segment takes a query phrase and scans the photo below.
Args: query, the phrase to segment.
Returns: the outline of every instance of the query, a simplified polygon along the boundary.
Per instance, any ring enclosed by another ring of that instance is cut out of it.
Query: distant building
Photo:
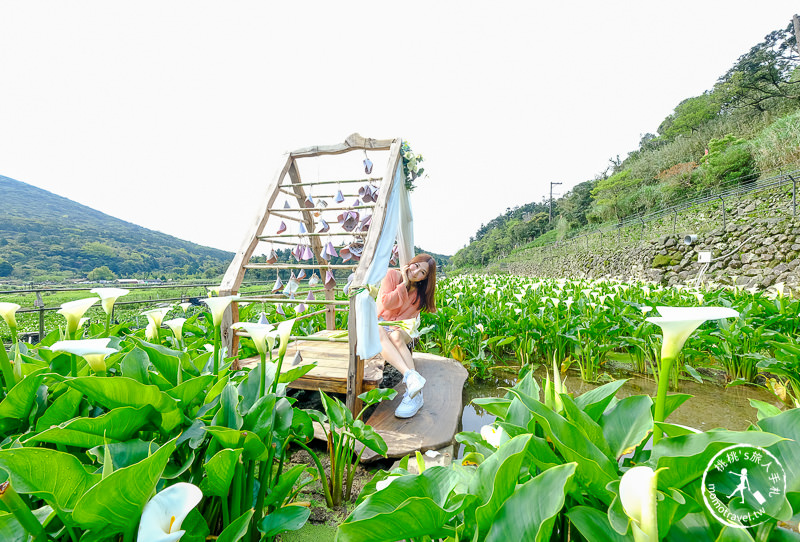
[[[138,284],[141,282],[137,279],[117,279],[116,283],[121,284]]]

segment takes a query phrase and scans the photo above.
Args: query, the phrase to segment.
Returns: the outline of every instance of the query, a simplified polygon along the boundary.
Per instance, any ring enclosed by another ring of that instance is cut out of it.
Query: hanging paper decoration
[[[335,278],[333,274],[330,270],[327,270],[326,273],[325,283],[325,287],[328,291],[329,290],[333,289],[336,284],[336,282]]]
[[[368,157],[363,160],[364,168],[364,170],[366,174],[371,174],[373,167],[373,163]]]
[[[326,246],[323,252],[323,256],[326,260],[330,260],[332,258],[337,257],[337,253],[331,241],[329,241],[326,245]]]
[[[291,252],[294,257],[298,263],[301,259],[301,256],[302,246],[299,244],[293,248]]]
[[[354,279],[355,277],[355,273],[351,273],[348,277],[347,282],[343,289],[343,294],[348,295]]]
[[[299,225],[299,234],[301,234],[302,235],[307,233],[306,227],[305,227],[304,223],[301,222]]]
[[[306,278],[307,275],[305,269],[301,269],[297,276],[298,281],[299,280],[302,280]]]
[[[338,215],[338,220],[344,230],[349,232],[354,230],[359,221],[360,216],[358,212],[354,211],[346,211]]]
[[[325,209],[328,205],[326,201],[324,200],[317,200],[317,206],[313,212],[313,213],[315,217],[319,217],[321,214],[321,209]]]
[[[335,199],[336,203],[342,204],[341,203],[345,201],[343,200],[345,199],[341,191],[342,190],[337,190],[337,195],[336,193]]]
[[[359,227],[359,231],[366,231],[368,230],[370,225],[371,225],[372,215],[367,215],[361,222]]]
[[[285,316],[285,313],[283,309],[283,305],[282,304],[278,304],[276,307],[276,313],[282,316]]]
[[[315,271],[310,278],[308,282],[309,286],[314,286],[320,282],[319,276],[318,276]]]
[[[339,251],[339,255],[342,259],[343,263],[347,262],[348,261],[352,258],[352,255],[350,251],[348,246],[343,246]]]
[[[272,291],[273,295],[277,293],[283,289],[283,283],[281,279],[279,274],[278,274],[274,285]]]
[[[296,305],[294,309],[296,314],[300,314],[306,310],[307,308],[304,302],[299,303],[301,304]]]
[[[306,298],[307,301],[315,301],[316,298],[312,292],[308,292],[308,294]]]
[[[294,358],[291,364],[293,366],[300,364],[303,360],[302,356],[299,350],[295,353],[295,354]]]
[[[311,249],[308,245],[304,245],[301,251],[301,259],[306,261],[311,260],[314,258],[313,253]]]
[[[311,196],[310,194],[309,196],[307,196],[304,202],[304,206],[307,208],[311,208],[315,207],[315,205]]]
[[[278,231],[277,229],[277,234],[281,234],[287,230],[287,227],[284,221],[282,221],[279,226]]]
[[[324,233],[329,231],[330,227],[328,223],[323,219],[322,218],[320,228],[317,233]]]
[[[289,296],[293,296],[298,291],[299,287],[299,282],[293,271],[289,280],[284,290],[284,294]]]
[[[277,254],[274,249],[275,248],[272,248],[269,253],[266,260],[266,263],[271,264],[272,264],[277,262]]]
[[[290,208],[290,204],[289,204],[288,200],[285,200],[284,205],[284,209],[288,209]]]
[[[393,266],[397,265],[398,261],[399,253],[399,249],[397,244],[395,244],[392,249],[390,258],[389,263]]]
[[[265,312],[262,311],[259,316],[259,319],[258,324],[263,325],[268,325],[269,323]]]
[[[361,201],[357,198],[356,198],[351,205],[351,207],[356,207],[361,206]]]
[[[359,243],[351,243],[348,248],[354,260],[359,261],[363,252],[363,245]]]

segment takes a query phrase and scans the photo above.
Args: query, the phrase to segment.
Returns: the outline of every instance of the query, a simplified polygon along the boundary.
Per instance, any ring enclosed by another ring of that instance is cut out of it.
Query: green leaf
[[[590,416],[597,422],[618,391],[628,379],[624,379],[614,381],[584,393],[577,397],[575,400],[576,405]]]
[[[567,516],[574,526],[586,540],[600,540],[610,542],[633,542],[633,538],[632,534],[620,535],[610,525],[607,513],[588,506],[574,506],[567,511]]]
[[[156,368],[160,374],[170,382],[173,386],[177,386],[177,378],[178,370],[181,364],[180,357],[180,352],[158,345],[139,340],[139,347],[145,351],[149,360]]]
[[[265,537],[271,537],[286,531],[293,531],[301,528],[310,516],[310,509],[302,506],[296,506],[290,505],[276,510],[263,518],[258,525],[258,530],[262,532]]]
[[[249,460],[262,460],[267,458],[267,449],[259,437],[254,432],[237,430],[225,427],[213,426],[209,426],[205,430],[216,438],[223,448],[244,448],[244,459]]]
[[[27,542],[31,538],[12,513],[0,512],[0,539],[4,542]],[[32,512],[43,525],[47,518],[52,514],[53,510],[50,506],[45,506]]]
[[[244,449],[234,449],[226,448],[216,453],[203,467],[206,476],[201,481],[199,486],[205,496],[226,496],[230,493],[232,481],[235,473],[235,469]]]
[[[389,388],[375,388],[359,395],[358,398],[362,400],[365,406],[367,406],[375,404],[385,400],[391,400],[396,396],[397,392],[396,390]]]
[[[381,435],[379,434],[370,426],[365,425],[361,420],[355,420],[351,429],[355,438],[371,450],[383,456],[388,451],[388,447]]]
[[[283,369],[278,381],[280,383],[290,383],[300,378],[318,366],[316,362],[312,362],[284,371]]]
[[[613,454],[613,458],[619,458],[631,448],[637,446],[645,439],[653,428],[652,399],[646,395],[636,395],[624,398],[616,403],[613,408],[600,417],[600,422],[604,435]]]
[[[239,397],[236,386],[232,382],[228,382],[220,395],[220,407],[213,419],[212,424],[214,425],[226,427],[233,429],[240,429],[243,423],[243,419],[239,412]]]
[[[286,498],[291,492],[296,482],[306,469],[305,465],[297,465],[281,474],[278,484],[268,490],[268,494],[264,502],[264,506],[272,506],[274,505],[281,506]]]
[[[108,453],[115,469],[126,467],[134,464],[146,458],[156,451],[160,447],[154,442],[146,442],[139,439],[133,439],[125,442],[111,443],[107,446]],[[86,451],[89,455],[96,458],[98,462],[105,463],[106,446],[98,446]]]
[[[787,477],[786,492],[800,492],[800,409],[794,408],[778,415],[760,420],[757,424],[762,430],[778,435],[786,439],[792,439],[776,443],[770,450],[778,458],[785,469]]]
[[[243,538],[247,534],[250,521],[254,513],[254,509],[250,509],[243,514],[238,518],[230,523],[230,525],[221,532],[216,541],[217,542],[237,542]]]
[[[74,417],[77,413],[80,402],[83,397],[82,393],[68,387],[46,410],[42,416],[37,420],[36,427],[37,432],[60,424]]]
[[[111,441],[127,441],[143,426],[147,423],[154,411],[150,405],[138,408],[132,407],[119,407],[95,418],[76,418],[59,426],[46,430],[22,441],[27,444],[42,442],[87,448],[102,445],[107,439]]]
[[[485,542],[529,541],[534,542],[549,541],[552,534],[555,518],[564,505],[565,495],[565,486],[575,473],[577,463],[567,463],[550,469],[523,484],[505,501],[492,520],[490,529]]]
[[[138,523],[145,505],[155,492],[157,484],[175,447],[174,439],[161,446],[152,456],[131,466],[119,469],[93,486],[80,498],[73,512],[73,520],[86,529],[115,533],[127,531]]]
[[[506,418],[510,406],[513,400],[506,398],[500,398],[488,397],[486,398],[476,398],[472,400],[472,403],[485,409],[490,414],[502,419]]]
[[[753,408],[757,409],[757,416],[759,421],[763,419],[781,414],[781,409],[769,403],[759,400],[753,399],[749,399],[750,404]]]
[[[80,377],[64,380],[67,385],[82,392],[93,401],[108,409],[112,409],[125,406],[140,407],[151,405],[161,414],[161,419],[158,425],[163,429],[168,432],[175,428],[182,420],[181,414],[177,407],[177,402],[167,394],[162,392],[155,386],[143,384],[135,380],[126,377],[100,378],[93,376],[89,377]]]
[[[48,369],[39,369],[34,373],[25,377],[11,389],[4,399],[0,403],[0,418],[21,419],[26,419],[35,400],[37,392],[45,377],[44,373]]]
[[[151,364],[146,352],[137,346],[123,357],[120,363],[121,372],[123,376],[130,378],[146,385],[150,384],[148,373],[148,368]]]
[[[665,421],[669,416],[669,415],[682,405],[684,402],[693,397],[692,395],[675,393],[676,394],[668,394],[665,399]]]
[[[90,474],[76,457],[68,453],[44,448],[16,448],[0,450],[0,467],[7,472],[14,488],[19,493],[35,495],[43,499],[56,510],[68,512],[72,511],[79,499],[86,491],[100,480],[100,475]]]
[[[203,376],[193,377],[179,385],[166,391],[169,396],[179,401],[180,408],[183,408],[205,390],[214,380],[214,375],[201,375]]]

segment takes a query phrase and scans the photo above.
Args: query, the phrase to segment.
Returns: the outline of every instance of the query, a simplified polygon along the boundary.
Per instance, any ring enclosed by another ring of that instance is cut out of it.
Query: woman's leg
[[[407,346],[411,339],[409,335],[404,330],[396,330],[391,332],[389,336],[391,340],[396,347],[407,367],[412,370],[415,370],[415,365],[410,351]]]
[[[382,349],[381,355],[385,360],[399,371],[404,376],[410,370],[414,369],[413,360],[405,344],[398,345],[401,340],[399,336],[401,332],[389,332],[389,330],[380,329],[380,338]]]

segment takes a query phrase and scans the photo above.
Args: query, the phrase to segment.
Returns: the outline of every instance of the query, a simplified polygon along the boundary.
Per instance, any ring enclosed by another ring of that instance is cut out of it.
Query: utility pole
[[[552,223],[552,219],[553,199],[553,186],[556,185],[560,185],[564,183],[558,182],[550,182],[550,190],[549,211],[549,223]]]

